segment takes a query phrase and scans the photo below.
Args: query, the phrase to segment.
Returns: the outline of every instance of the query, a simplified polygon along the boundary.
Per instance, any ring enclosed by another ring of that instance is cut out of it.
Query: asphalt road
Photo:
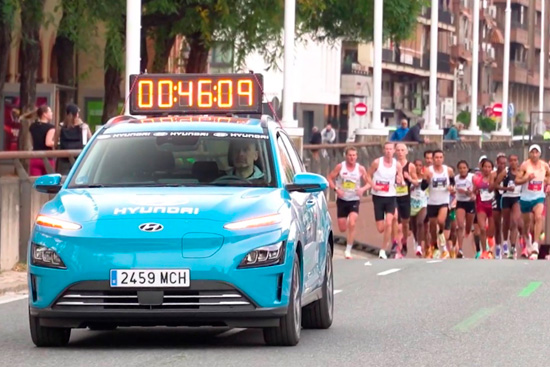
[[[138,329],[120,329],[112,332],[74,331],[69,347],[61,349],[40,349],[33,346],[29,335],[25,300],[12,301],[0,297],[0,365],[5,366],[54,366],[67,365],[100,367],[117,365],[130,366],[301,366],[512,366],[546,366],[550,364],[547,349],[550,338],[550,274],[547,261],[507,260],[383,260],[363,258],[345,260],[338,256],[335,260],[335,321],[331,329],[324,331],[304,330],[299,346],[291,348],[274,348],[264,346],[261,332],[256,330],[142,328]]]

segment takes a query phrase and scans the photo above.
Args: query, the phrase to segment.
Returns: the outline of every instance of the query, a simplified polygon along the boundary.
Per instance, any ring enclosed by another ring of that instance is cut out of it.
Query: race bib
[[[411,207],[417,209],[423,208],[422,207],[423,201],[421,199],[411,198]]]
[[[528,190],[533,191],[542,191],[543,186],[543,182],[541,181],[530,181],[527,186]]]
[[[342,188],[345,190],[354,190],[356,188],[356,184],[355,181],[349,180],[344,180],[342,184]]]
[[[488,201],[492,201],[494,197],[494,192],[489,192],[489,190],[487,189],[483,189],[480,191],[480,195],[481,201],[485,202]]]
[[[389,192],[390,185],[389,181],[377,181],[375,182],[376,190],[378,191],[385,192]]]
[[[407,195],[408,193],[408,186],[396,186],[396,193],[399,195]]]
[[[432,187],[435,188],[443,188],[447,186],[447,179],[444,177],[440,177],[442,178],[433,178],[432,181]]]

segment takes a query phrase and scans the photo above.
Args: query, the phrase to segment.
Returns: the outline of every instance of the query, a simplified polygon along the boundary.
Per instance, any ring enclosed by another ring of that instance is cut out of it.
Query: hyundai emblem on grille
[[[163,230],[163,225],[156,223],[144,223],[139,226],[139,228],[141,231],[150,232],[155,232]]]

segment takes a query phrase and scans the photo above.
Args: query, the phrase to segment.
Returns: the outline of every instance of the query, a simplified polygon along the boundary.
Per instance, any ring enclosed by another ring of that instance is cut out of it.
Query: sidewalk
[[[27,291],[27,271],[4,271],[0,273],[0,296],[9,293],[18,293]]]

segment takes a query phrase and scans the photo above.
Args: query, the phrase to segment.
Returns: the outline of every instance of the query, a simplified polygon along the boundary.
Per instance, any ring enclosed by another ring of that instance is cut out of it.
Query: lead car
[[[179,110],[189,113],[219,112],[232,107],[240,111],[261,108],[260,78],[246,74],[210,80],[209,88],[199,84],[196,75],[135,76],[131,99],[131,115],[114,117],[94,135],[63,182],[60,175],[45,175],[35,181],[36,191],[56,195],[42,207],[33,227],[29,249],[29,316],[32,341],[39,347],[67,345],[73,328],[108,329],[130,326],[214,326],[262,329],[267,345],[293,346],[299,343],[301,328],[328,329],[333,321],[333,280],[332,265],[333,243],[330,218],[324,193],[328,182],[321,176],[307,172],[289,137],[279,125],[269,118],[232,117],[176,114]],[[193,93],[210,93],[211,102],[216,99],[216,86],[226,91],[224,105],[206,109],[192,104]],[[162,100],[163,84],[167,79],[187,87],[173,106]],[[244,79],[255,83],[241,85]],[[235,103],[228,107],[230,97]]]

